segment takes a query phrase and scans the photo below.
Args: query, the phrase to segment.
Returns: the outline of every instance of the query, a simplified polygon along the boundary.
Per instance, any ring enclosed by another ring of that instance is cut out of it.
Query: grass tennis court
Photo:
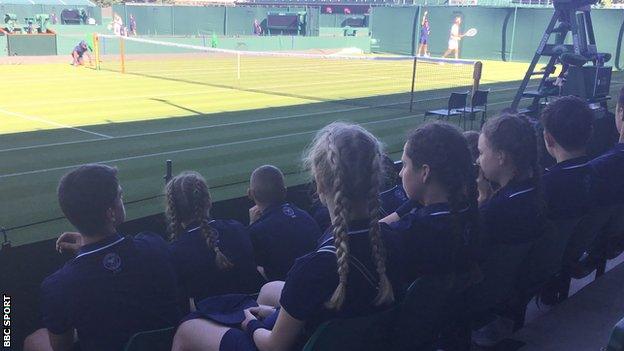
[[[165,159],[174,160],[174,173],[187,169],[198,170],[207,178],[216,200],[242,196],[246,190],[249,173],[261,163],[271,163],[283,168],[290,186],[305,181],[299,161],[303,148],[320,127],[337,119],[361,123],[384,141],[388,152],[398,159],[406,131],[423,122],[423,110],[442,107],[463,73],[454,65],[431,65],[418,68],[414,111],[410,114],[408,103],[411,78],[403,73],[411,71],[411,60],[394,66],[388,62],[381,66],[356,67],[348,62],[334,61],[329,65],[266,60],[255,66],[242,59],[241,81],[226,83],[221,76],[235,74],[231,67],[216,60],[188,65],[178,64],[175,69],[154,61],[143,64],[128,62],[128,75],[113,71],[71,67],[67,64],[0,65],[0,73],[6,88],[0,99],[0,195],[0,226],[10,229],[9,238],[15,246],[56,237],[60,231],[72,228],[62,218],[56,200],[56,186],[60,176],[77,165],[90,162],[100,162],[119,166],[129,220],[163,211],[162,189]],[[492,113],[509,105],[527,64],[484,61],[482,87],[491,88],[490,109]],[[612,89],[618,89],[621,75],[614,73]]]

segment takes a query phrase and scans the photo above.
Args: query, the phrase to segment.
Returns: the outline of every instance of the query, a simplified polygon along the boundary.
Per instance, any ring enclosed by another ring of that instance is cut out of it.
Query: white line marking
[[[309,131],[285,134],[268,137],[257,138],[231,142],[218,144],[208,145],[190,148],[154,153],[127,157],[101,161],[95,161],[92,163],[112,163],[159,156],[195,151],[217,148],[226,146],[230,146],[257,142],[291,137],[315,133],[319,130],[315,129],[316,130]],[[36,170],[0,175],[0,179],[48,172],[53,171],[76,168],[85,163],[72,165]],[[411,115],[400,117],[360,123],[363,125],[383,123],[411,118],[417,118],[418,115],[409,114]]]
[[[291,115],[246,121],[234,122],[203,126],[176,129],[152,132],[132,134],[119,136],[109,137],[108,139],[114,140],[138,137],[149,136],[180,132],[200,130],[239,125],[251,124],[259,122],[275,121],[296,118],[318,115],[347,112],[359,110],[394,106],[404,104],[409,104],[409,101],[394,103],[350,108]],[[56,146],[62,146],[101,141],[102,139],[91,139],[65,142],[44,144],[4,149],[0,149],[0,153],[5,152],[26,150]],[[427,99],[415,100],[414,103],[448,99],[445,97],[436,97]],[[506,88],[502,89],[492,90],[492,92],[497,92],[513,90],[517,88]],[[501,104],[499,103],[490,103],[489,105]]]
[[[114,140],[156,135],[181,132],[216,128],[219,127],[224,127],[249,124],[260,122],[274,121],[295,118],[326,114],[346,112],[365,109],[390,106],[408,103],[409,102],[402,102],[385,105],[367,106],[344,109],[317,112],[291,115],[253,120],[249,121],[232,122],[205,126],[183,128],[177,129],[144,133],[131,134],[122,136],[113,137],[109,138]],[[100,141],[104,139],[90,139],[88,140],[83,140],[49,144],[29,146],[7,149],[0,150],[0,152],[4,152],[13,151],[33,149],[42,147],[70,145],[74,144]]]
[[[284,138],[301,135],[312,134],[317,132],[317,130],[285,134],[268,137],[250,139],[246,140],[196,147],[162,152],[128,157],[102,161],[94,162],[95,163],[108,163],[119,162],[137,159],[147,158],[186,152],[217,148],[226,146],[230,146],[269,140],[279,139]],[[23,172],[0,175],[0,179],[26,175],[35,174],[67,169],[76,168],[83,164],[74,165],[50,168]],[[375,124],[401,120],[412,118],[419,115],[410,114],[406,116],[400,117],[360,123],[359,124],[364,125]],[[489,105],[496,105],[509,103],[514,100],[510,100],[508,101],[504,101],[492,103]],[[404,104],[405,102],[390,104],[382,106],[389,106],[393,105]],[[372,107],[356,107],[351,110],[370,108]],[[382,105],[376,106],[381,107]]]
[[[2,113],[20,118],[44,123],[58,127],[75,130],[78,131],[98,136],[106,139],[110,139],[114,137],[103,134],[90,131],[80,128],[70,126],[41,118],[37,117],[9,111],[4,109],[0,109],[0,113]]]

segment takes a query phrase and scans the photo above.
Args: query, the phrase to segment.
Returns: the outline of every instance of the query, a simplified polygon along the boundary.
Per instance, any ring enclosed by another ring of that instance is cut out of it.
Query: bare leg
[[[459,49],[456,49],[455,52],[455,59],[459,59]]]
[[[423,46],[424,50],[424,54],[425,56],[429,56],[428,48],[428,44],[424,44]]]
[[[261,289],[259,295],[256,302],[260,305],[266,305],[276,307],[280,306],[279,301],[281,294],[282,290],[284,286],[284,281],[274,281],[265,284]]]
[[[442,57],[445,58],[450,54],[452,50],[451,49],[447,49],[443,55]]]
[[[173,342],[172,351],[191,351],[195,350],[208,351],[218,351],[222,339],[225,334],[230,328],[219,325],[207,320],[199,319],[194,319],[182,323],[176,332]]]
[[[24,342],[23,351],[53,351],[49,338],[47,329],[43,328],[36,331],[27,337]]]

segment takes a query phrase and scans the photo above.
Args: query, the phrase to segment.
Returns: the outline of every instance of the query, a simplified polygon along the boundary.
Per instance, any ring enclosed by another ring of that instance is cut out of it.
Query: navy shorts
[[[258,350],[254,343],[248,335],[247,333],[239,329],[232,328],[227,331],[224,335],[222,339],[219,347],[219,351],[258,351]]]
[[[421,38],[419,42],[421,43],[419,44],[427,45],[428,43],[428,38]]]

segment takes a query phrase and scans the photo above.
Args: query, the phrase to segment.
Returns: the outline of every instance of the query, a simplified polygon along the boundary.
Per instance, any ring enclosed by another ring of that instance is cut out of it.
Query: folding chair
[[[172,346],[173,339],[175,332],[175,328],[172,327],[136,333],[132,336],[127,343],[123,351],[170,351]]]
[[[464,120],[464,128],[465,126],[465,117],[466,111],[465,111],[468,92],[464,93],[452,93],[448,101],[448,105],[446,109],[442,109],[426,111],[424,116],[425,120],[430,115],[441,117],[445,117],[447,118],[454,116],[461,116]],[[458,124],[460,124],[462,120],[458,120]]]
[[[481,113],[481,127],[485,122],[487,114],[487,103],[488,95],[490,90],[476,90],[472,96],[471,101],[471,106],[463,108],[463,112],[468,114],[470,119],[471,125],[471,129],[473,128],[473,124],[475,117],[477,113]],[[465,130],[465,123],[464,128]]]

